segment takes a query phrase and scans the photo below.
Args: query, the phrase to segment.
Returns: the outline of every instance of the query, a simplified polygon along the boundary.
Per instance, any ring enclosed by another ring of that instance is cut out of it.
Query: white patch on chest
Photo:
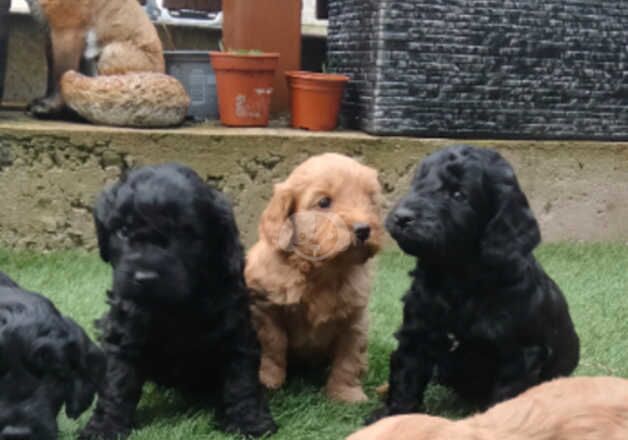
[[[99,45],[97,35],[94,29],[90,29],[86,34],[86,41],[84,53],[84,59],[89,60],[97,59],[100,54],[102,49]]]
[[[26,0],[27,3],[29,7],[31,14],[35,20],[41,24],[45,25],[47,21],[40,6],[39,1],[35,0]]]

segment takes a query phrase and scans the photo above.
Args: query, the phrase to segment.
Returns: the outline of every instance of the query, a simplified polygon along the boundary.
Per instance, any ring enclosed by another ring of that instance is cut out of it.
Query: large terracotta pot
[[[223,12],[222,39],[226,49],[238,49],[259,50],[264,52],[279,53],[280,57],[273,84],[274,91],[271,106],[271,112],[284,112],[289,110],[289,95],[283,72],[290,70],[296,70],[301,68],[301,20],[302,0],[222,0]]]
[[[216,82],[220,119],[222,124],[230,126],[268,126],[270,105],[273,91],[273,79],[279,57],[279,53],[263,53],[257,54],[221,52],[211,51],[210,55],[212,66],[216,76]]]
[[[285,73],[291,96],[291,123],[293,127],[317,131],[332,130],[336,128],[344,89],[349,77],[344,75],[298,71],[289,71]]]

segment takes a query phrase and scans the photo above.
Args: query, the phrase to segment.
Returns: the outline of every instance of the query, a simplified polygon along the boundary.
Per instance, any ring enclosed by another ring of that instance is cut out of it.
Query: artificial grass
[[[549,244],[538,249],[537,255],[547,271],[566,293],[581,342],[581,360],[577,375],[616,375],[628,378],[628,246],[620,244]],[[370,365],[364,384],[371,401],[358,405],[331,404],[320,391],[325,378],[322,372],[289,378],[287,386],[271,395],[272,411],[281,429],[272,439],[308,440],[340,439],[360,427],[363,419],[378,403],[374,388],[387,379],[389,354],[396,347],[393,334],[401,322],[401,304],[399,299],[409,285],[408,272],[414,262],[397,251],[387,251],[377,258],[377,274],[370,308],[371,322],[369,351]],[[0,250],[0,269],[6,272],[25,288],[43,293],[52,299],[61,311],[77,320],[93,336],[93,321],[105,311],[105,291],[110,284],[110,269],[93,254],[65,252],[42,255],[28,252],[9,252]],[[138,429],[131,435],[131,440],[230,439],[238,438],[217,431],[209,409],[191,404],[173,391],[160,389],[147,384],[137,415]],[[456,417],[464,415],[470,410],[445,388],[435,386],[428,389],[426,406],[429,413]],[[68,420],[63,414],[59,418],[62,439],[74,438],[77,430],[86,423],[90,413],[86,413],[77,421]]]

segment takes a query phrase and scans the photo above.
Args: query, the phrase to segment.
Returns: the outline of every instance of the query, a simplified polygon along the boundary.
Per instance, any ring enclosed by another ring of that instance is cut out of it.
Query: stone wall
[[[135,165],[176,161],[191,165],[205,179],[224,191],[233,201],[245,244],[250,245],[256,239],[259,216],[271,194],[273,184],[285,178],[295,166],[310,155],[331,151],[348,154],[378,169],[384,190],[387,207],[406,190],[416,164],[428,153],[452,141],[443,139],[379,138],[357,133],[325,133],[317,134],[285,129],[229,129],[200,126],[169,130],[135,130],[35,121],[0,111],[0,246],[15,248],[52,249],[82,248],[90,250],[95,247],[95,236],[91,216],[91,208],[96,196],[106,184],[117,178],[122,170]],[[613,240],[628,241],[628,143],[497,141],[478,141],[471,143],[482,146],[495,146],[511,161],[538,217],[546,241],[569,240]]]
[[[374,133],[432,136],[524,138],[579,138],[628,139],[628,2],[613,0],[350,0],[330,0],[328,57],[334,70],[347,73],[353,78],[346,100],[345,117],[348,123]]]

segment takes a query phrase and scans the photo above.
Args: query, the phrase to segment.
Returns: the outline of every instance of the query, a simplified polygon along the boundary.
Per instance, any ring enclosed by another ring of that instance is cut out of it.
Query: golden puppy
[[[329,398],[347,402],[367,400],[361,386],[360,376],[365,371],[367,362],[367,307],[370,289],[370,271],[367,262],[379,249],[383,232],[380,216],[380,202],[381,190],[376,171],[346,156],[329,153],[310,158],[298,166],[285,181],[276,185],[272,199],[263,213],[259,227],[260,239],[248,253],[245,276],[252,293],[253,320],[262,346],[260,378],[264,385],[272,389],[280,388],[286,379],[287,360],[289,356],[310,362],[315,361],[331,361],[331,370],[325,387]]]
[[[443,418],[424,415],[406,415],[387,418],[350,436],[348,440],[529,440],[628,440],[628,380],[614,377],[573,377],[558,379],[538,385],[517,397],[499,404],[484,413],[459,421],[450,421]]]

